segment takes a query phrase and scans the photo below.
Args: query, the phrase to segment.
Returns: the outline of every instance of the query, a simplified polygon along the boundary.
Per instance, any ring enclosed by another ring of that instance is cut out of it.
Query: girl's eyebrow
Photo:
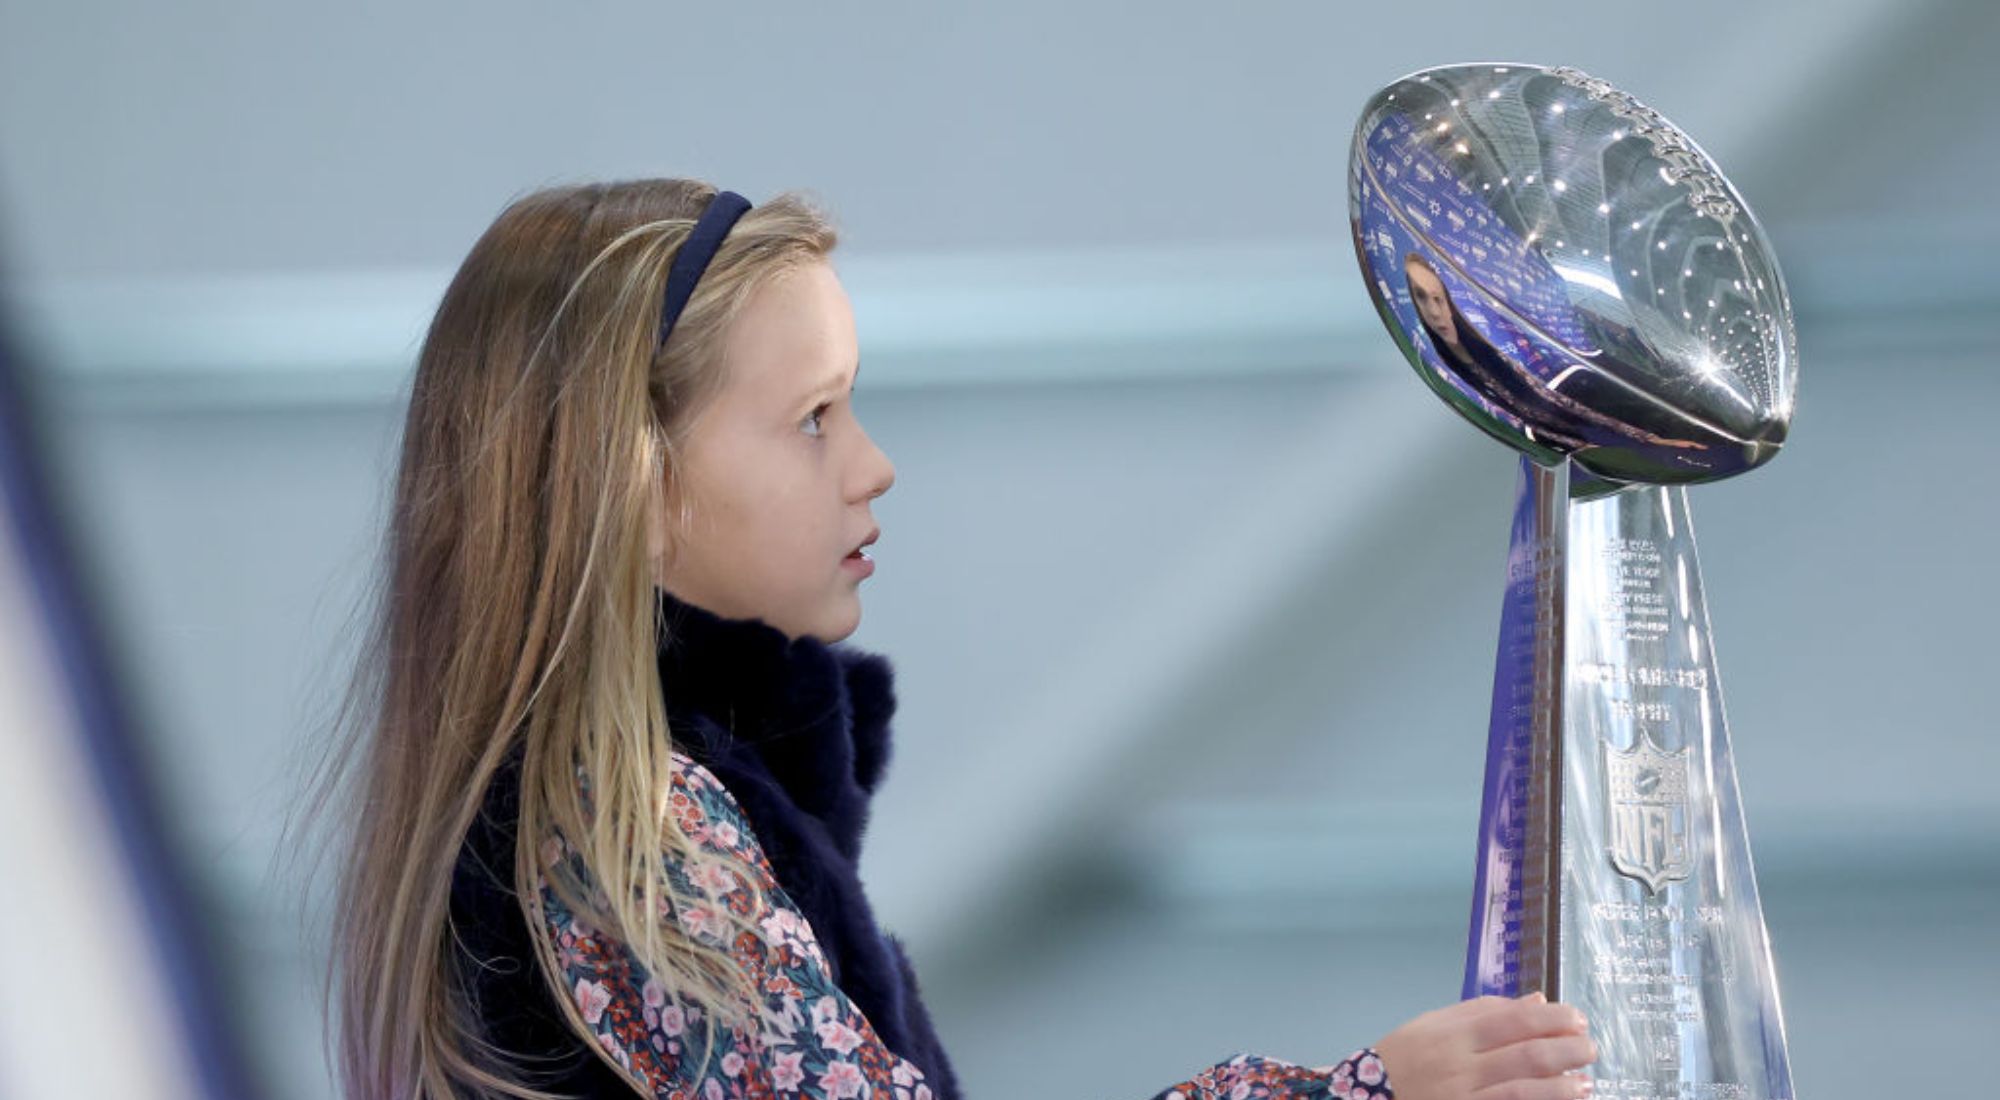
[[[837,391],[842,377],[836,374],[821,382],[809,392],[809,396],[814,398]],[[860,364],[857,359],[853,374],[854,382],[858,383]]]

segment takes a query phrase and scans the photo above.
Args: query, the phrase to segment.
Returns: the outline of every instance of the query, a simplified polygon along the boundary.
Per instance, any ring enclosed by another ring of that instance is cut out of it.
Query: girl
[[[353,839],[343,867],[336,939],[340,1071],[349,1097],[854,1097],[954,1100],[961,1094],[900,943],[878,931],[855,872],[868,804],[888,761],[892,670],[884,658],[837,644],[858,626],[874,500],[893,484],[894,468],[858,424],[849,400],[859,366],[849,305],[828,259],[836,236],[821,213],[791,194],[757,206],[693,180],[652,180],[550,189],[513,202],[476,244],[446,292],[421,352],[407,417],[374,635],[354,684],[363,719]],[[1441,1009],[1324,1068],[1241,1055],[1160,1092],[1162,1097],[1351,1096],[1506,1100],[1568,1100],[1588,1090],[1570,1071],[1594,1055],[1575,1010],[1534,1000],[1484,999]]]

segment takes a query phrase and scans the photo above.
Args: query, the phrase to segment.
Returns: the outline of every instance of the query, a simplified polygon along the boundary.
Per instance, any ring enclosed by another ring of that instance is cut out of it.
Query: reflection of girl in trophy
[[[1594,445],[1580,433],[1593,428],[1657,445],[1699,448],[1699,443],[1663,438],[1627,423],[1562,392],[1493,346],[1470,325],[1449,295],[1442,278],[1428,260],[1412,252],[1404,260],[1407,283],[1420,322],[1446,368],[1491,403],[1521,421],[1532,440],[1568,453]],[[1581,381],[1593,372],[1580,371],[1568,376]]]

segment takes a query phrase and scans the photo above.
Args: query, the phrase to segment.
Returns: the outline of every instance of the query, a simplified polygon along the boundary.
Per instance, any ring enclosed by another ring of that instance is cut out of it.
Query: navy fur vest
[[[882,779],[891,753],[889,722],[895,707],[892,667],[879,655],[805,636],[795,640],[761,620],[726,619],[656,588],[664,625],[658,656],[673,742],[721,780],[746,814],[783,890],[812,924],[837,982],[890,1049],[921,1068],[939,1100],[960,1100],[958,1083],[920,998],[916,977],[901,943],[877,927],[856,869],[871,797]],[[547,1060],[551,1088],[586,1097],[630,1097],[630,1088],[569,1032],[533,961],[531,942],[510,882],[518,798],[518,772],[507,767],[497,777],[466,843],[452,887],[452,915],[465,957],[461,969],[497,1045],[530,1059]]]

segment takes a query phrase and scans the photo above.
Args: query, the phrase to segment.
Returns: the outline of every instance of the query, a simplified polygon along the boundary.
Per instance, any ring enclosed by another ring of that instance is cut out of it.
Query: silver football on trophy
[[[1776,455],[1794,407],[1798,350],[1789,300],[1769,242],[1740,196],[1695,143],[1663,117],[1603,81],[1568,68],[1482,62],[1423,70],[1385,87],[1365,107],[1353,139],[1349,183],[1355,245],[1377,310],[1418,372],[1446,401],[1485,431],[1543,463],[1574,461],[1573,493],[1593,495],[1628,485],[1703,482],[1741,473]]]

